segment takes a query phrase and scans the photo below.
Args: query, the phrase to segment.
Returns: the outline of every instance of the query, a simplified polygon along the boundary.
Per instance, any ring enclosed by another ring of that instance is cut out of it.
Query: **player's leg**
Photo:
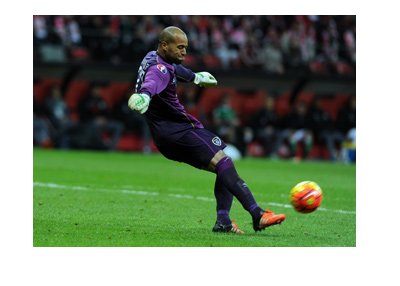
[[[225,229],[229,229],[229,226],[232,225],[232,222],[229,215],[233,200],[233,195],[226,187],[221,180],[220,180],[217,175],[214,187],[214,193],[216,200],[216,204],[217,218],[216,223],[212,231],[224,231]],[[215,172],[214,164],[210,163],[207,169],[212,172]],[[214,156],[212,159],[213,162],[217,163],[216,161],[219,156]],[[222,153],[217,153],[220,154]]]
[[[227,189],[237,198],[245,210],[246,210],[251,214],[253,221],[253,227],[255,231],[261,230],[269,226],[280,223],[286,219],[284,214],[276,215],[269,211],[264,211],[257,203],[252,193],[245,182],[240,178],[232,161],[222,150],[217,152],[210,162],[209,169],[210,171],[214,171],[217,175],[217,179],[224,184]]]
[[[209,166],[209,170],[213,171],[217,174],[217,178],[227,189],[231,193],[237,198],[243,207],[245,209],[250,213],[253,218],[258,218],[263,211],[258,205],[255,200],[250,190],[245,182],[240,178],[232,161],[229,157],[225,155],[223,151],[218,151],[211,161]]]
[[[217,178],[233,196],[237,198],[242,205],[253,217],[253,226],[256,231],[264,228],[273,224],[279,223],[284,220],[284,217],[268,219],[268,223],[262,219],[266,213],[258,205],[249,189],[242,179],[238,175],[231,159],[224,154],[223,149],[226,146],[219,137],[205,129],[195,129],[186,132],[180,139],[172,141],[167,144],[158,146],[160,151],[167,158],[172,160],[186,163],[200,169],[205,169],[217,174]],[[233,227],[231,231],[236,229]]]
[[[233,196],[227,189],[223,183],[217,177],[215,183],[214,190],[214,194],[216,199],[217,221],[217,222],[225,225],[229,225],[231,222],[231,220],[229,215],[231,208],[233,200]]]
[[[200,169],[210,170],[210,165],[211,167],[210,161],[216,162],[217,157],[215,155],[226,146],[222,140],[219,137],[205,129],[194,129],[186,132],[180,139],[169,142],[163,144],[159,144],[159,151],[167,158],[179,162],[183,162]],[[220,232],[226,232],[243,233],[230,219],[229,214],[233,200],[233,196],[222,181],[220,181],[217,176],[214,188],[214,192],[216,200],[217,219],[213,231]],[[214,174],[216,170],[211,170]]]
[[[233,200],[233,196],[221,181],[217,177],[215,182],[214,191],[215,196],[216,200],[216,205],[217,217],[216,222],[212,230],[215,232],[232,232],[241,233],[241,232],[236,225],[232,223],[229,215]]]

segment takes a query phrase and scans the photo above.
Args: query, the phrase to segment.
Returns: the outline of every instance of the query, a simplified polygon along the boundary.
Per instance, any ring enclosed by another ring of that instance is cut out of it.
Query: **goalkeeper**
[[[223,232],[244,233],[231,220],[229,214],[234,196],[252,216],[253,228],[256,232],[262,230],[269,226],[281,223],[286,218],[284,214],[275,214],[269,210],[265,211],[258,205],[246,183],[240,178],[231,159],[224,154],[223,150],[227,145],[216,135],[205,129],[197,119],[185,111],[176,94],[177,86],[177,81],[191,82],[204,87],[217,85],[217,80],[209,72],[199,72],[195,73],[181,65],[185,58],[188,42],[186,34],[179,27],[170,26],[161,31],[157,51],[151,51],[144,58],[139,68],[135,91],[129,99],[128,104],[131,109],[145,115],[157,148],[168,159],[189,164],[194,167],[210,171],[216,174],[216,178],[214,190],[217,214],[216,221],[212,231],[217,232]]]

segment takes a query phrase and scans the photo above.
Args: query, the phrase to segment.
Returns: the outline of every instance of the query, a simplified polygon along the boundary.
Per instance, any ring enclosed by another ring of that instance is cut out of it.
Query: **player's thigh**
[[[218,136],[211,132],[205,129],[194,129],[185,133],[185,135],[175,142],[169,144],[169,149],[168,153],[166,157],[176,161],[183,162],[191,165],[197,168],[202,169],[207,169],[212,159],[214,158],[215,154],[224,149],[226,145]]]

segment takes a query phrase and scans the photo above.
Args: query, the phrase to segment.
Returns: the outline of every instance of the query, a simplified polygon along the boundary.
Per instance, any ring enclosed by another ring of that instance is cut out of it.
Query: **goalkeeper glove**
[[[194,82],[195,84],[200,86],[203,87],[213,86],[217,85],[217,81],[214,76],[207,72],[197,72],[199,73],[195,73],[195,77]]]
[[[147,94],[143,93],[135,93],[133,94],[132,94],[128,101],[128,105],[130,109],[137,111],[142,114],[146,112],[149,106],[150,101],[150,97]]]

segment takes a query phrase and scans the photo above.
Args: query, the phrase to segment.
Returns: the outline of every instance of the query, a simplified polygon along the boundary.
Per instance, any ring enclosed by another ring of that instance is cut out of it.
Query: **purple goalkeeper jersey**
[[[155,51],[150,51],[142,61],[138,71],[137,81],[135,91],[137,93],[145,93],[151,97],[150,105],[145,115],[156,144],[159,145],[163,142],[168,142],[177,140],[188,130],[193,129],[204,128],[202,124],[194,117],[186,112],[184,106],[180,103],[176,93],[177,87],[177,79],[181,81],[192,82],[195,76],[191,70],[186,68],[181,65],[169,64]]]

